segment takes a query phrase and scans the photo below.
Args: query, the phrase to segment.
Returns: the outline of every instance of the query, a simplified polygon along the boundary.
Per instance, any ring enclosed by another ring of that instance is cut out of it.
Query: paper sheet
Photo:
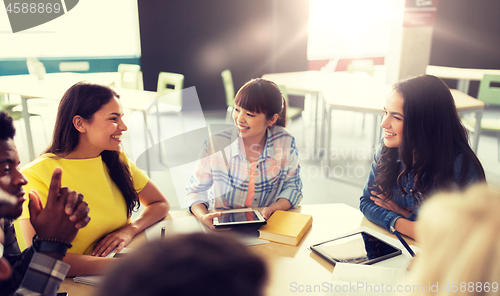
[[[337,263],[334,269],[331,280],[329,290],[325,295],[382,295],[386,296],[397,295],[403,295],[400,291],[404,292],[405,288],[406,274],[406,269],[375,266],[371,265],[341,263]]]

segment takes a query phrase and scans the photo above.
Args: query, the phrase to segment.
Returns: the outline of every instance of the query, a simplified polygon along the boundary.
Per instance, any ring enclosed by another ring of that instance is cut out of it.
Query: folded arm
[[[384,208],[376,204],[374,200],[372,200],[373,195],[371,193],[375,186],[376,164],[376,159],[372,164],[368,179],[366,184],[363,190],[362,196],[360,198],[360,209],[361,211],[367,219],[381,226],[390,231],[390,227],[394,225],[399,218],[404,218],[404,216],[400,214],[390,210]]]

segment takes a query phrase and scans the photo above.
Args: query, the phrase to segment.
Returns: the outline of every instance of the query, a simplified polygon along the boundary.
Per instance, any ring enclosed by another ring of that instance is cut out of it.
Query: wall
[[[225,109],[225,97],[220,74],[226,68],[231,69],[236,90],[252,78],[259,77],[266,73],[277,71],[295,71],[306,70],[308,1],[300,0],[263,0],[241,1],[227,0],[187,1],[139,1],[139,14],[142,56],[141,65],[144,76],[144,85],[146,90],[155,90],[159,71],[180,73],[185,75],[185,87],[195,86],[203,109]]]
[[[12,33],[8,15],[6,11],[0,10],[0,75],[29,74],[25,58],[38,58],[44,65],[48,73],[64,71],[81,72],[109,72],[116,71],[119,63],[139,63],[140,52],[139,33],[139,27],[137,14],[137,0],[88,0],[86,1],[73,1],[74,8],[63,15],[43,24],[16,33]],[[62,70],[58,65],[63,62]]]
[[[220,72],[229,67],[232,71],[236,89],[248,80],[268,72],[296,71],[307,70],[307,38],[308,0],[268,0],[242,1],[226,0],[198,1],[140,1],[139,3],[139,13],[142,53],[141,64],[144,74],[145,88],[151,90],[156,88],[157,75],[161,71],[182,73],[186,76],[185,87],[196,86],[203,109],[223,109],[225,104]],[[430,64],[434,65],[477,68],[491,68],[500,69],[500,36],[498,32],[500,28],[500,0],[481,0],[480,4],[475,0],[439,0],[431,48]],[[471,82],[470,95],[476,95],[478,83]],[[451,87],[455,87],[455,81],[447,81]]]
[[[496,0],[438,0],[438,6],[434,30],[430,60],[430,65],[470,68],[500,69],[500,1]],[[476,96],[479,82],[470,82],[469,95]],[[456,87],[456,81],[445,80],[452,88]]]

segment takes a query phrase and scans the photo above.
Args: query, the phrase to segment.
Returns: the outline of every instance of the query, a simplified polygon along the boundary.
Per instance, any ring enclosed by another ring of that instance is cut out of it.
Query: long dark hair
[[[286,123],[286,101],[279,88],[274,82],[260,78],[256,78],[249,81],[239,89],[235,97],[234,103],[239,106],[251,112],[262,113],[266,114],[266,119],[269,120],[276,114],[280,115],[275,125],[277,125],[285,127]]]
[[[43,153],[53,153],[60,157],[64,157],[76,148],[79,142],[79,132],[73,124],[73,120],[74,116],[78,115],[87,120],[92,119],[94,115],[101,107],[109,102],[114,97],[119,98],[118,94],[108,87],[102,85],[79,82],[68,89],[63,96],[59,105],[56,122],[51,144]],[[125,200],[127,208],[127,214],[130,218],[130,214],[139,207],[138,196],[134,188],[130,171],[126,164],[120,159],[118,151],[104,150],[101,154],[102,159],[108,168],[111,179],[117,186],[121,192]]]
[[[475,167],[480,181],[485,181],[484,170],[478,158],[469,146],[467,133],[459,118],[452,95],[447,85],[439,78],[429,75],[422,75],[399,82],[392,88],[399,93],[404,99],[403,107],[404,119],[402,143],[398,148],[389,148],[383,144],[381,157],[377,164],[377,175],[375,179],[376,186],[381,186],[383,193],[392,196],[392,187],[395,181],[403,194],[407,194],[402,185],[402,179],[410,174],[414,174],[415,182],[413,197],[419,202],[434,190],[452,187],[456,181],[458,186],[462,190],[467,184],[467,177],[471,164]],[[462,154],[462,164],[459,181],[454,179],[454,165],[456,158]],[[401,159],[402,171],[397,163],[398,155]]]

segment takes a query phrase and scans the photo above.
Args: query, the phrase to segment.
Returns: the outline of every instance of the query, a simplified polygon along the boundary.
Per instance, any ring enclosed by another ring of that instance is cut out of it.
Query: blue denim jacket
[[[381,157],[382,144],[381,144],[374,156],[374,160],[371,166],[371,170],[366,184],[363,190],[362,196],[360,198],[360,209],[367,219],[385,228],[389,231],[391,226],[394,226],[398,218],[404,218],[404,216],[392,211],[383,208],[375,204],[370,198],[372,189],[375,185],[376,168],[378,159]],[[413,189],[415,184],[414,176],[410,174],[402,179],[402,185],[408,194],[403,195],[396,182],[393,186],[393,200],[400,206],[408,210],[413,213],[406,219],[412,221],[416,221],[417,219],[419,204],[412,196]],[[467,179],[468,184],[474,183],[479,181],[479,179],[475,166],[471,164]],[[456,159],[454,165],[455,180],[459,180],[463,156],[459,155]],[[398,163],[402,160],[398,159]]]

